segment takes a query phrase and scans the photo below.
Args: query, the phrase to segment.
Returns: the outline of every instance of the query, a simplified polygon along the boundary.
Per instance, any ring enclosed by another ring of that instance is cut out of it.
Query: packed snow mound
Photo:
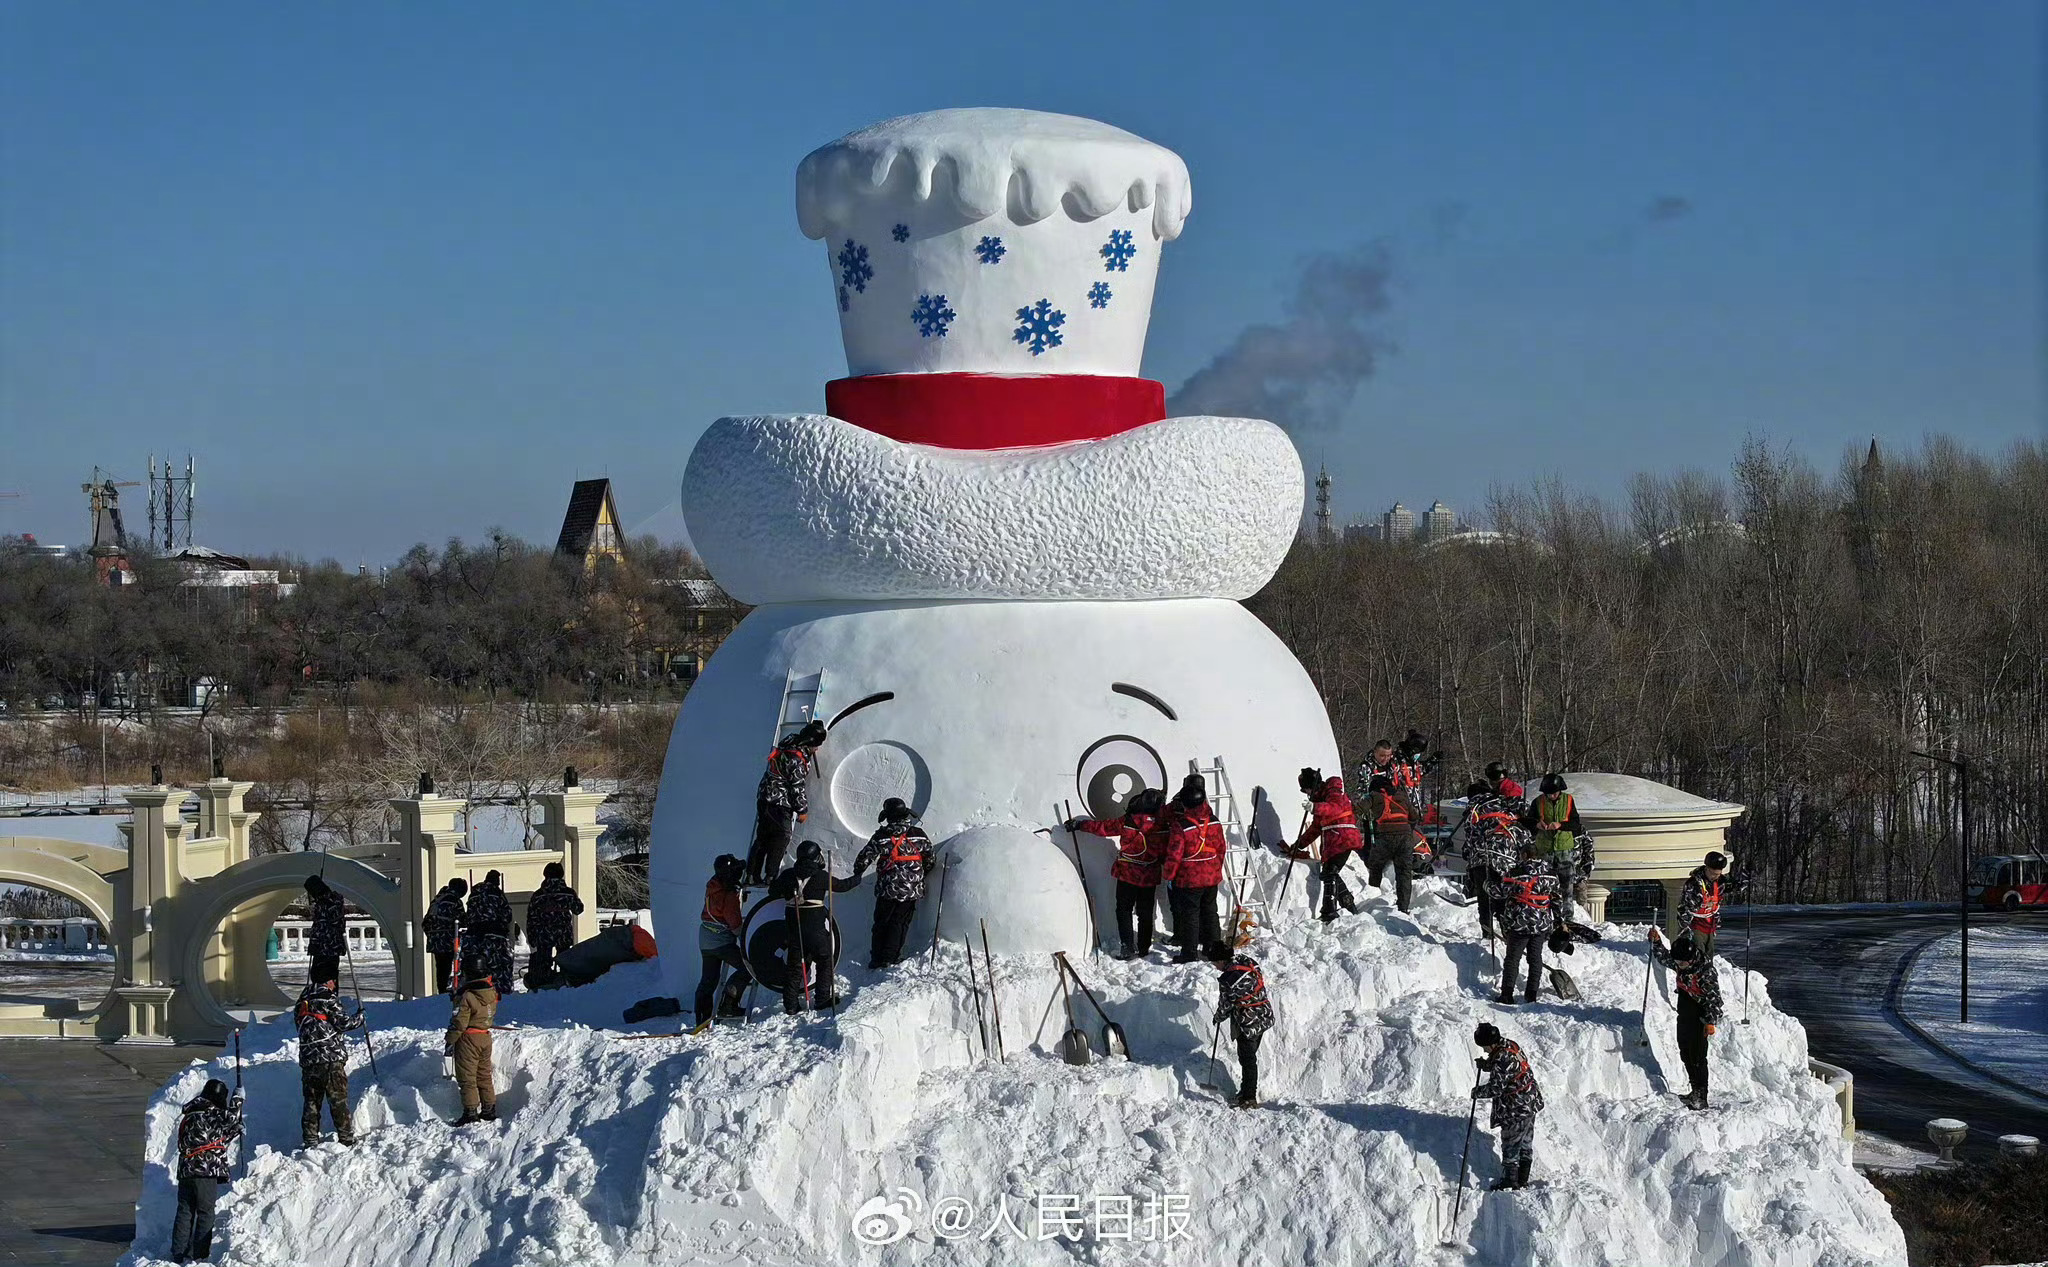
[[[1089,985],[1127,1032],[1134,1059],[1067,1065],[1053,1051],[1068,1022],[1050,958],[1004,959],[995,966],[1006,1060],[982,1056],[964,954],[952,945],[881,974],[843,969],[854,990],[834,1020],[781,1017],[704,1036],[634,1040],[592,1027],[658,987],[654,964],[628,965],[590,988],[508,999],[496,1051],[503,1122],[455,1130],[456,1087],[440,1077],[440,1000],[373,1007],[381,1077],[353,1070],[361,1143],[295,1152],[299,1082],[287,1028],[274,1024],[251,1030],[249,1176],[223,1194],[215,1261],[233,1264],[1051,1263],[1724,1265],[1728,1267],[1905,1264],[1904,1241],[1883,1200],[1851,1167],[1831,1094],[1808,1073],[1803,1031],[1752,982],[1748,1026],[1729,1021],[1711,1047],[1715,1108],[1686,1111],[1666,983],[1652,994],[1648,1047],[1638,1017],[1646,966],[1640,929],[1620,929],[1566,961],[1586,996],[1581,1004],[1492,1005],[1497,961],[1441,881],[1423,881],[1412,918],[1376,895],[1333,928],[1299,925],[1258,943],[1278,1018],[1261,1054],[1263,1110],[1237,1111],[1207,1088],[1216,974],[1209,966],[1082,960]],[[1473,1184],[1455,1227],[1450,1219],[1474,1076],[1470,1032],[1488,1019],[1527,1050],[1549,1105],[1537,1125],[1534,1186],[1516,1194],[1477,1191],[1500,1170],[1483,1106],[1472,1139]],[[216,1061],[173,1078],[147,1114],[149,1157],[168,1158],[179,1105],[227,1065]],[[165,1247],[176,1197],[160,1162],[144,1181],[133,1264]],[[1723,961],[1723,992],[1740,1007],[1739,975]],[[1100,1033],[1084,998],[1074,997],[1082,1029]],[[1235,1078],[1227,1035],[1220,1067]]]

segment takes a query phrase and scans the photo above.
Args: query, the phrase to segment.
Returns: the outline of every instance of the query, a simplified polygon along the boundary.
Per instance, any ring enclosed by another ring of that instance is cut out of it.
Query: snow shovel
[[[1472,1097],[1461,1157],[1461,1166],[1457,1197],[1454,1207],[1451,1229],[1452,1236],[1442,1241],[1441,1245],[1448,1248],[1456,1245],[1455,1235],[1462,1207],[1462,1198],[1466,1187],[1469,1170],[1469,1148],[1476,1116],[1478,1098],[1476,1094]]]
[[[1055,954],[1055,965],[1069,1020],[1069,1028],[1058,1041],[1058,1051],[1067,1064],[1082,1066],[1091,1064],[1092,1053],[1087,1035],[1079,1027],[1072,1008],[1071,992],[1060,956]]]
[[[1056,952],[1055,957],[1061,964],[1075,986],[1079,987],[1103,1023],[1102,1047],[1105,1057],[1120,1056],[1127,1060],[1132,1057],[1125,1032],[1119,1024],[1112,1020],[1066,958],[1065,952]]]
[[[1581,1001],[1581,993],[1574,980],[1564,969],[1556,967],[1547,967],[1546,974],[1553,991],[1563,1000],[1569,1002]]]

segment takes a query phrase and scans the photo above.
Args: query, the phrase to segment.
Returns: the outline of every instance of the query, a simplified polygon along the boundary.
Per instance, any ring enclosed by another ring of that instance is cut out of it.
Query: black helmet
[[[789,741],[798,746],[813,748],[820,746],[827,736],[827,727],[825,723],[814,719],[801,728]]]
[[[1491,785],[1483,781],[1474,781],[1467,786],[1465,794],[1468,799],[1491,795],[1494,790]]]
[[[745,861],[733,854],[721,854],[714,860],[713,869],[715,877],[729,885],[733,884],[744,869]]]
[[[552,862],[544,865],[543,877],[547,879],[563,879],[565,874],[563,864],[559,862]]]
[[[1371,775],[1368,785],[1368,794],[1375,792],[1386,792],[1391,793],[1393,786],[1391,778],[1384,773]]]
[[[1159,814],[1164,809],[1165,795],[1163,789],[1145,787],[1138,790],[1129,797],[1125,807],[1127,812]]]
[[[824,865],[824,855],[821,845],[814,840],[807,840],[800,843],[795,854],[795,866],[815,868]]]
[[[1485,769],[1485,776],[1490,780],[1498,781],[1510,774],[1508,769],[1501,761],[1494,761],[1489,763]]]
[[[1202,948],[1209,961],[1218,965],[1227,965],[1234,961],[1235,952],[1227,940],[1221,939],[1208,943]]]
[[[219,1107],[226,1107],[229,1096],[229,1089],[223,1080],[217,1078],[208,1080],[198,1098]]]
[[[1704,862],[1707,869],[1711,871],[1717,871],[1726,870],[1728,863],[1726,856],[1717,850],[1706,855]]]
[[[1414,754],[1421,754],[1428,746],[1428,740],[1422,733],[1414,729],[1409,729],[1400,747],[1404,750]]]
[[[1696,946],[1691,931],[1683,931],[1674,940],[1671,947],[1674,957],[1681,959],[1690,959],[1695,955]]]
[[[469,885],[465,879],[459,877],[449,880],[446,887],[450,892],[459,897],[465,895],[468,891]]]
[[[911,809],[901,797],[889,797],[883,803],[878,821],[885,823],[899,823],[909,821],[913,816]]]
[[[1305,767],[1299,772],[1298,781],[1301,791],[1312,796],[1320,793],[1324,783],[1324,777],[1320,771],[1311,767]]]
[[[1541,781],[1540,788],[1542,793],[1548,795],[1560,793],[1567,790],[1567,785],[1562,775],[1556,772],[1549,772],[1544,775]]]
[[[1492,1023],[1480,1023],[1473,1033],[1473,1040],[1474,1044],[1483,1048],[1490,1048],[1500,1043],[1502,1039],[1500,1031]]]
[[[1177,799],[1182,804],[1188,806],[1200,805],[1206,802],[1206,781],[1200,773],[1190,773],[1183,780]]]
[[[304,889],[308,894],[318,896],[328,892],[328,886],[320,875],[308,876],[304,883]]]
[[[501,888],[503,879],[501,872],[495,869],[488,870],[482,882],[483,887],[496,888]]]

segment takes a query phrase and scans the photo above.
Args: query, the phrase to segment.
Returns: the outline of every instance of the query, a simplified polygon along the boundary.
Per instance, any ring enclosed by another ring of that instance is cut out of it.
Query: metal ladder
[[[780,744],[785,736],[816,718],[822,695],[824,673],[822,669],[810,674],[800,675],[792,668],[786,673],[785,685],[770,744]]]
[[[1210,789],[1210,802],[1226,838],[1224,874],[1233,898],[1234,920],[1226,935],[1233,946],[1253,928],[1268,924],[1267,903],[1254,861],[1255,854],[1223,757],[1215,756],[1206,767],[1196,759],[1189,759],[1189,772],[1201,775]]]

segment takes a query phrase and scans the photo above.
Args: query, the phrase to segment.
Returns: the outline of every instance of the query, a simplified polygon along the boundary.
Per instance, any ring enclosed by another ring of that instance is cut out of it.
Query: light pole
[[[1916,751],[1910,755],[1950,766],[1957,771],[1959,790],[1960,824],[1959,908],[1961,932],[1959,1019],[1963,1024],[1968,1022],[1969,873],[1971,820],[1969,795],[1970,767],[1968,758],[1960,754],[1952,758]]]

